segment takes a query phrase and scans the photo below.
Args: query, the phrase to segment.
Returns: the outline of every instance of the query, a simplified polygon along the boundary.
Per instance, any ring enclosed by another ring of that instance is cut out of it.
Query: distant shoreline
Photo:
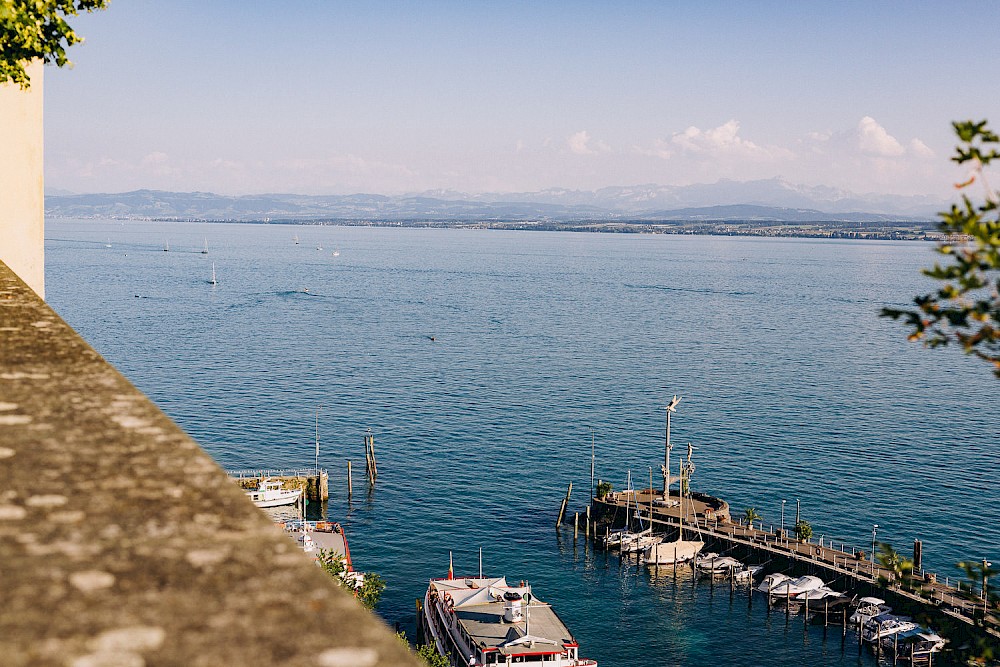
[[[916,223],[912,221],[886,222],[846,222],[840,221],[797,223],[758,220],[652,221],[613,221],[487,220],[459,221],[455,220],[327,219],[276,219],[266,218],[245,220],[135,216],[108,217],[104,216],[66,216],[48,215],[47,219],[60,220],[131,221],[138,222],[295,225],[304,226],[385,227],[424,229],[489,229],[515,231],[545,231],[599,233],[691,235],[704,236],[743,236],[752,237],[837,239],[842,240],[941,241],[945,236],[928,226],[934,223]]]

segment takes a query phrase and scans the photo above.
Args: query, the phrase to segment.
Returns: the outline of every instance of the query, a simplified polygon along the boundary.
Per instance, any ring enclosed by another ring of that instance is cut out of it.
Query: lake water
[[[676,454],[694,443],[694,489],[725,497],[736,512],[753,505],[769,524],[794,520],[796,498],[816,534],[870,549],[872,528],[907,554],[914,537],[924,540],[924,566],[953,577],[960,558],[1000,558],[998,463],[1000,386],[987,366],[950,349],[930,351],[906,342],[903,326],[877,317],[879,309],[930,289],[918,271],[936,258],[927,243],[228,224],[49,221],[47,231],[47,296],[53,308],[227,468],[312,466],[314,411],[320,409],[321,464],[331,470],[330,516],[346,526],[355,565],[381,574],[389,582],[379,611],[389,622],[412,626],[414,604],[431,577],[446,575],[450,550],[458,573],[476,573],[480,546],[487,574],[530,580],[543,600],[552,602],[582,645],[581,653],[608,667],[638,665],[874,665],[838,634],[766,613],[762,599],[639,571],[553,528],[567,483],[575,483],[570,512],[584,507],[590,486],[591,427],[596,440],[596,476],[621,488],[630,469],[644,487],[663,458],[663,406],[674,393],[684,396],[671,425]],[[380,477],[370,493],[363,480],[363,434],[374,432]],[[355,497],[346,499],[346,459],[354,461]],[[214,262],[218,285],[209,284]]]

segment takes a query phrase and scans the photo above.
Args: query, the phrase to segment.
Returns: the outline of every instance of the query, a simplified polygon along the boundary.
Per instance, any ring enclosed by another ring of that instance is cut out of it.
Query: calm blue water
[[[597,476],[622,487],[628,470],[646,482],[662,459],[663,404],[675,393],[684,396],[671,428],[676,445],[695,444],[696,489],[728,498],[736,511],[751,505],[777,525],[783,498],[789,522],[797,499],[816,534],[870,548],[871,526],[905,552],[917,536],[924,541],[925,566],[954,577],[953,563],[963,557],[1000,559],[996,446],[1000,440],[999,385],[986,366],[951,350],[928,351],[906,342],[903,327],[876,317],[882,305],[903,303],[928,287],[917,271],[934,259],[930,244],[740,238],[128,222],[50,221],[47,232],[47,295],[54,308],[226,467],[312,465],[313,411],[320,407],[321,464],[332,469],[330,515],[346,524],[356,565],[383,574],[389,585],[379,611],[391,622],[409,623],[429,577],[445,575],[451,549],[459,572],[476,572],[481,545],[487,573],[529,579],[576,633],[586,655],[612,665],[868,665],[875,661],[818,628],[807,630],[737,593],[638,572],[552,528],[567,482],[576,483],[572,509],[583,509],[590,483],[591,426],[596,434]],[[369,426],[375,434],[380,473],[377,489],[366,494],[363,478],[363,434]],[[346,500],[346,458],[355,461],[355,497]],[[208,285],[214,261],[220,284]]]

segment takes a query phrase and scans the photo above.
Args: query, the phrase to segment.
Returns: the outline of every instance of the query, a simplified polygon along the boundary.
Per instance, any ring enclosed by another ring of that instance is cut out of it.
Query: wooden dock
[[[282,488],[291,489],[303,488],[306,499],[311,501],[326,502],[329,498],[329,475],[325,469],[297,470],[284,469],[280,470],[255,469],[251,470],[226,470],[227,475],[235,481],[244,489],[256,489],[263,479],[270,479],[282,482]]]
[[[788,563],[788,569],[808,570],[828,580],[841,579],[853,590],[869,589],[883,597],[889,596],[908,603],[934,615],[943,614],[969,626],[976,626],[978,618],[984,630],[995,638],[1000,638],[1000,623],[995,602],[986,610],[986,602],[970,598],[969,594],[939,581],[932,575],[921,573],[904,581],[898,579],[895,572],[868,559],[860,558],[858,551],[843,544],[837,549],[834,544],[790,539],[779,531],[769,531],[732,522],[726,501],[693,492],[693,512],[685,498],[684,524],[687,531],[697,528],[707,543],[715,543],[720,551],[735,552],[762,560]],[[648,489],[634,492],[611,494],[604,499],[592,499],[592,514],[607,525],[625,524],[627,506],[632,524],[636,522],[636,506],[643,521],[649,521],[667,532],[675,532],[681,528],[680,504],[674,505],[675,493],[664,504],[662,492]],[[604,536],[604,530],[595,530],[595,539]]]

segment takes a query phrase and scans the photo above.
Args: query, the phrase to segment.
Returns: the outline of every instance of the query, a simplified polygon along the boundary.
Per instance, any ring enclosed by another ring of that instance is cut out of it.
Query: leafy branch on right
[[[959,140],[953,162],[971,166],[970,178],[955,187],[964,190],[977,182],[983,186],[984,193],[981,200],[975,201],[964,193],[961,204],[953,204],[950,210],[942,213],[938,228],[945,236],[935,250],[947,260],[921,271],[941,284],[934,292],[913,298],[914,309],[882,308],[881,316],[901,321],[911,329],[909,341],[921,340],[931,348],[956,344],[966,352],[994,365],[994,374],[1000,379],[1000,195],[987,184],[985,169],[993,160],[1000,158],[1000,137],[988,128],[986,120],[978,122],[968,121],[952,123]]]

